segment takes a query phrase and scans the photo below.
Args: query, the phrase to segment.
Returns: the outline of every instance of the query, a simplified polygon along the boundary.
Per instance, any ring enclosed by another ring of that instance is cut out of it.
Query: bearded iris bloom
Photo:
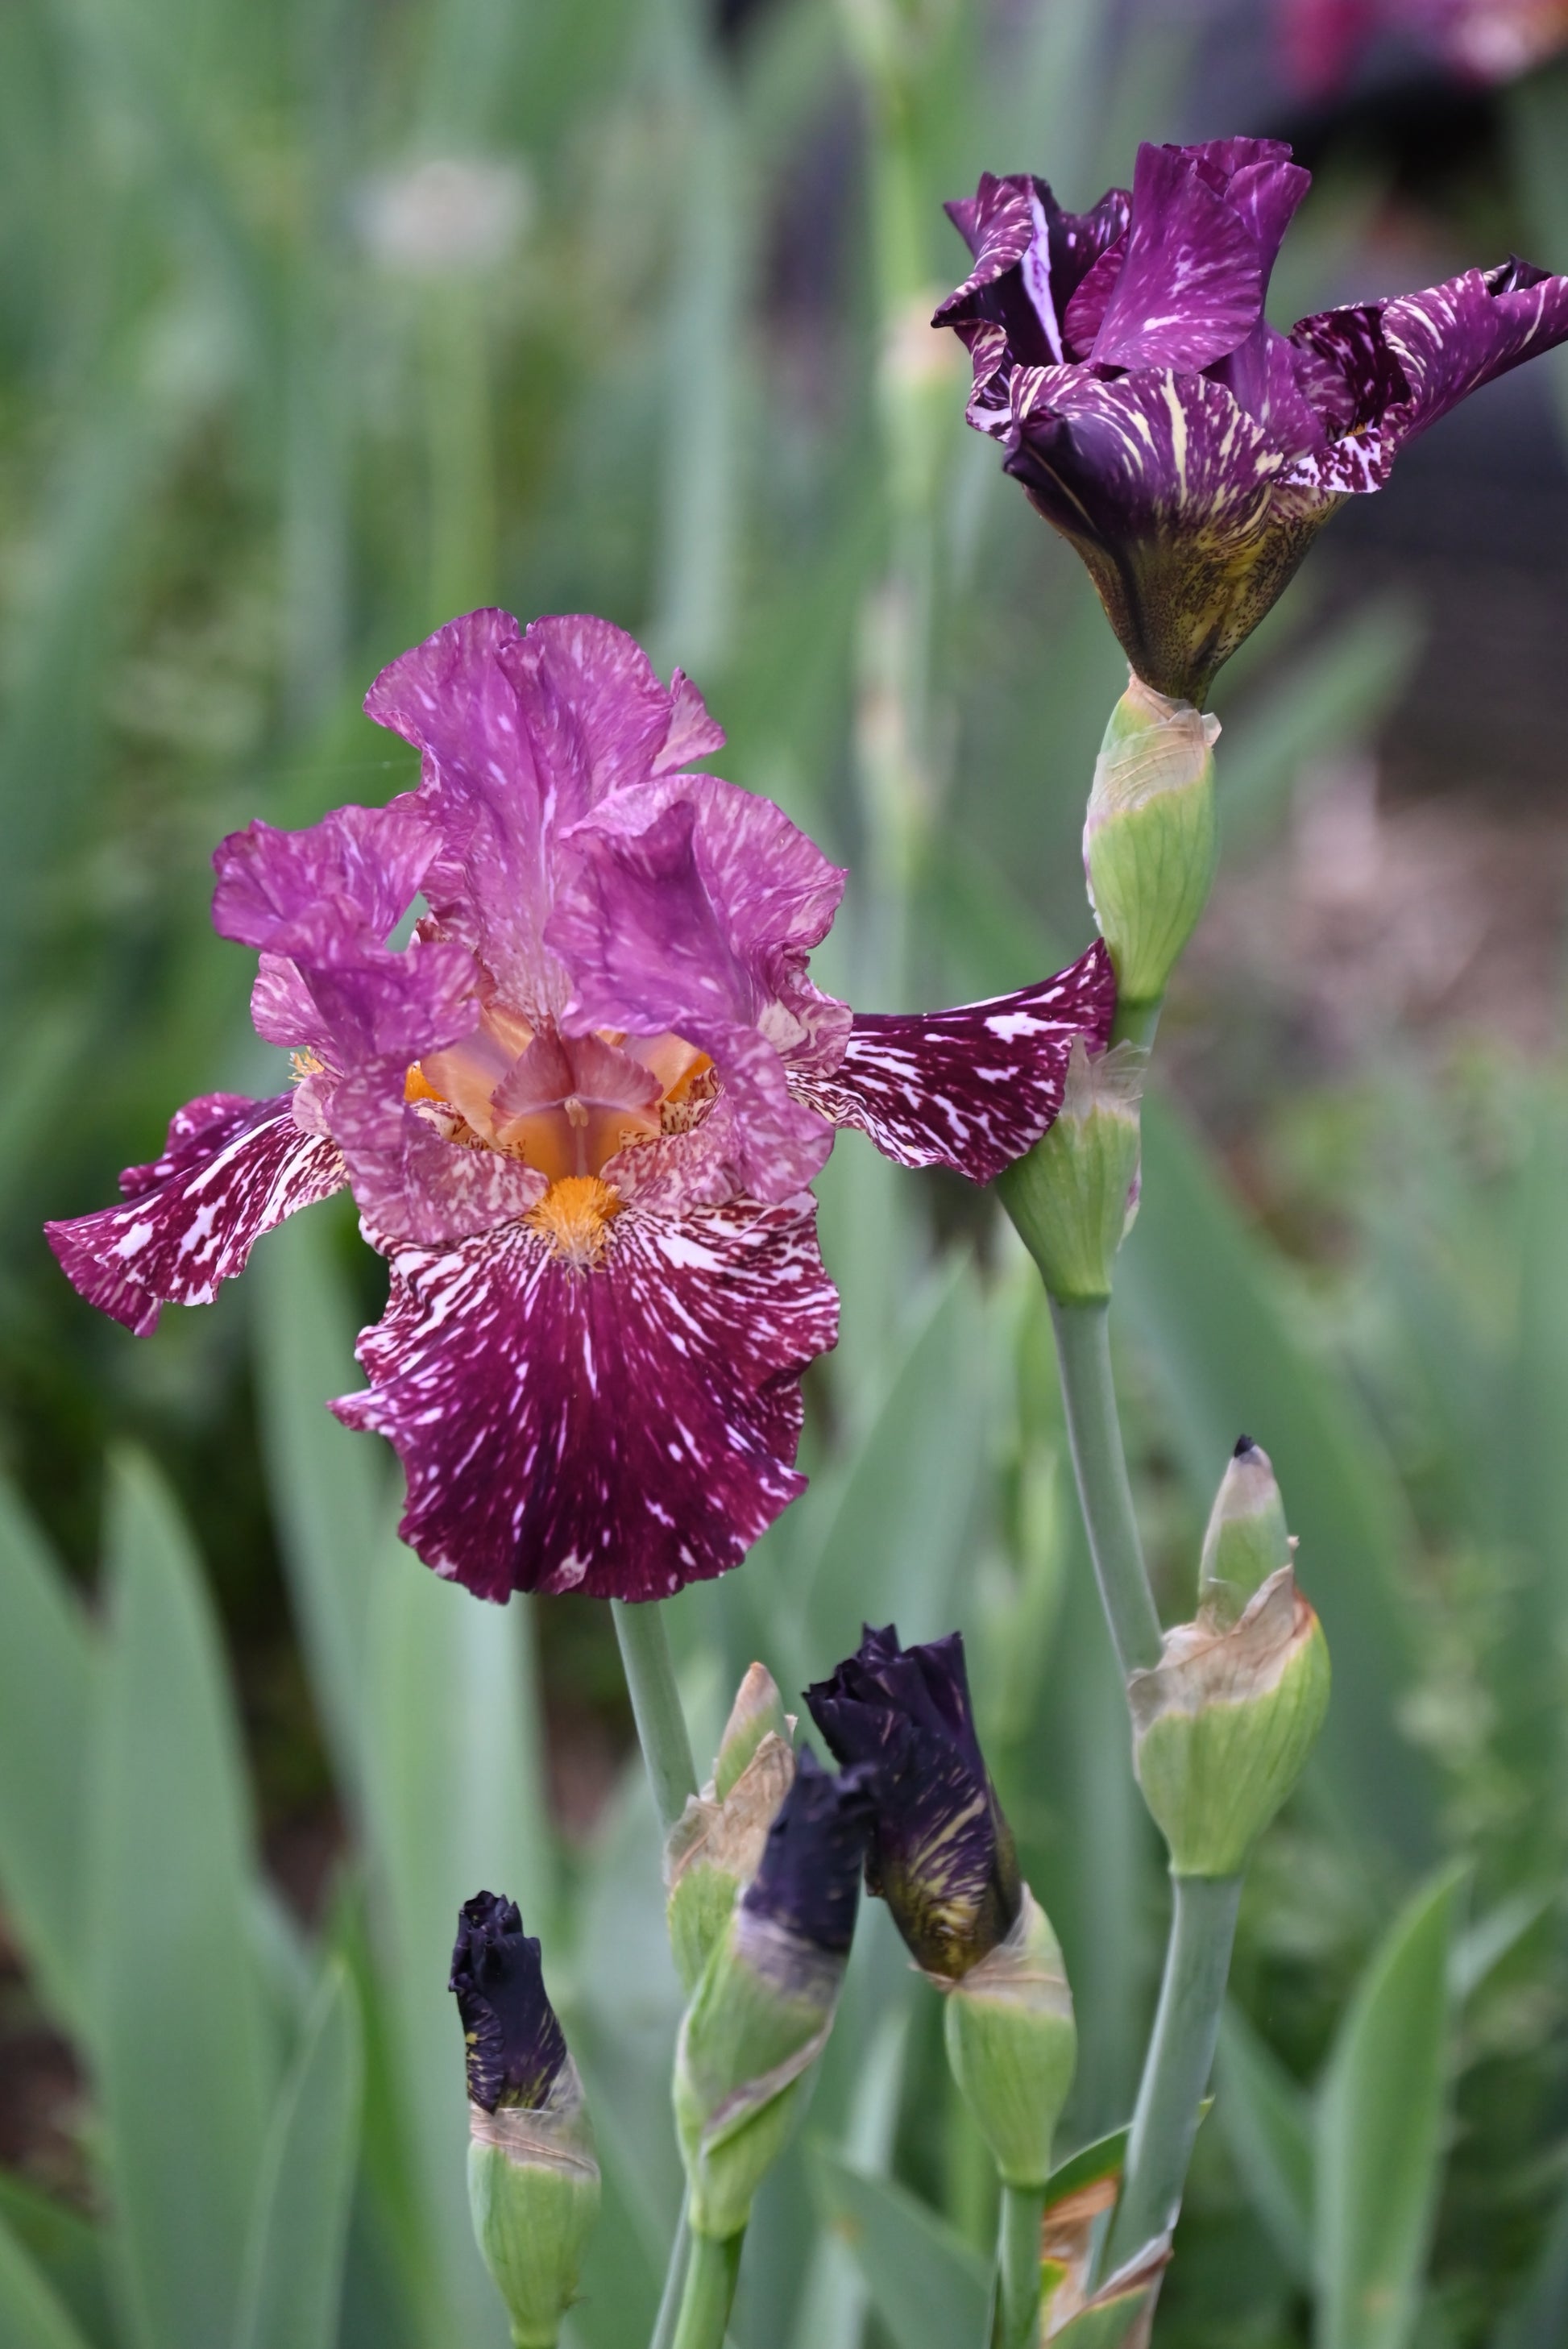
[[[568,2059],[566,2043],[543,1985],[541,1943],[524,1933],[517,1903],[483,1890],[462,1905],[448,1986],[457,1998],[463,2030],[469,2102],[489,2114],[506,2105],[535,2110],[544,2107]]]
[[[1042,180],[983,176],[975,197],[947,206],[974,256],[972,274],[935,314],[969,348],[975,375],[967,419],[1003,444],[1005,468],[1083,558],[1134,671],[1161,694],[1200,706],[1217,670],[1274,605],[1321,527],[1349,496],[1381,489],[1400,450],[1479,387],[1568,337],[1568,282],[1515,259],[1488,272],[1473,269],[1427,291],[1316,314],[1283,334],[1263,316],[1273,262],[1311,179],[1279,141],[1234,139],[1190,147],[1141,145],[1130,192],[1114,189],[1088,214],[1065,213]]]
[[[886,1901],[911,1951],[925,1971],[948,1982],[961,1978],[1004,1941],[1019,1917],[1023,1895],[1013,1837],[990,1780],[975,1732],[961,1634],[903,1649],[893,1625],[879,1631],[867,1625],[859,1651],[806,1692],[806,1703],[836,1760],[870,1769],[876,1799],[867,1864],[867,1887]]]
[[[204,1303],[283,1216],[348,1184],[366,1237],[392,1264],[386,1316],[359,1343],[371,1389],[333,1405],[346,1423],[388,1436],[407,1475],[404,1537],[438,1571],[495,1600],[520,1588],[649,1599],[731,1567],[797,1493],[801,1372],[835,1339],[837,1299],[818,1256],[810,1190],[841,1125],[858,1125],[901,1164],[948,1166],[983,1183],[1030,1146],[1057,1113],[1072,1038],[1105,1043],[1115,987],[1102,946],[1057,978],[998,1000],[923,1017],[858,1016],[812,984],[807,957],[831,925],[845,876],[769,802],[690,767],[724,738],[681,673],[665,688],[630,636],[593,617],[518,622],[490,610],[451,623],[381,673],[366,709],[421,750],[421,784],[380,810],[347,806],[297,833],[254,823],[217,851],[216,927],[261,954],[252,1012],[260,1035],[292,1052],[296,1082],[267,1102],[209,1095],[175,1116],[163,1156],[122,1176],[125,1204],[47,1228],[61,1266],[85,1296],[140,1334],[166,1302]],[[407,946],[390,943],[416,899],[426,907]]]

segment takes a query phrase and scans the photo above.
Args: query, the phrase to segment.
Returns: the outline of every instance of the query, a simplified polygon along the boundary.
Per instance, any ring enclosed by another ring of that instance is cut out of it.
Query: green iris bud
[[[593,2133],[576,2067],[569,2056],[542,2108],[500,2105],[492,2114],[470,2103],[469,2182],[472,2220],[480,2251],[508,2311],[515,2349],[555,2349],[564,2313],[575,2298],[581,2257],[600,2209],[600,2179]]]
[[[678,2036],[674,2087],[675,2117],[687,2177],[689,2221],[696,2234],[725,2241],[745,2230],[757,2189],[793,2129],[810,2075],[830,2031],[851,1939],[872,1809],[865,1773],[851,1771],[836,1778],[803,1752],[791,1788],[770,1830],[757,1875],[733,1907],[711,1950]]]
[[[1282,1505],[1266,1454],[1243,1437],[1220,1489],[1204,1543],[1197,1618],[1166,1634],[1161,1663],[1129,1681],[1137,1774],[1150,1811],[1166,1836],[1174,1875],[1213,1878],[1240,1874],[1257,1838],[1293,1791],[1322,1726],[1329,1698],[1330,1671],[1326,1643],[1315,1611],[1296,1587]]]
[[[1140,1106],[1149,1055],[1130,1042],[1093,1054],[1080,1037],[1070,1047],[1061,1111],[1047,1132],[996,1180],[1006,1207],[1039,1268],[1047,1291],[1059,1302],[1088,1303],[1109,1297],[1116,1255],[1137,1211],[1140,1152]]]
[[[709,1955],[729,1919],[738,1895],[756,1876],[772,1824],[794,1779],[795,1761],[790,1741],[792,1726],[775,1682],[761,1663],[753,1663],[743,1680],[721,1741],[713,1778],[698,1795],[689,1797],[665,1848],[668,1926],[673,1953],[688,1997],[695,1989]]]
[[[1212,749],[1219,731],[1218,720],[1184,702],[1170,699],[1134,676],[1112,713],[1097,763],[1086,819],[1084,854],[1091,901],[1114,964],[1121,1008],[1157,1003],[1206,903],[1218,855],[1218,827]]]
[[[1002,2182],[1011,2187],[1042,2188],[1049,2178],[1052,2137],[1071,2085],[1078,2045],[1072,2002],[1058,1941],[1043,1909],[1025,1884],[1019,1915],[1007,1935],[946,1992],[944,2032],[950,2068],[993,2153]]]

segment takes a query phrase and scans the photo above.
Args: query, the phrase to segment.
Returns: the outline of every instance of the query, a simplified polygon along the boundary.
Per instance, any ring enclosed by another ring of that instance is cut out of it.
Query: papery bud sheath
[[[1171,699],[1134,677],[1111,716],[1097,763],[1086,819],[1083,851],[1091,899],[1116,971],[1119,1009],[1156,1004],[1207,900],[1219,850],[1212,746],[1219,732],[1218,720],[1184,702]]]
[[[951,2070],[992,2152],[1004,2185],[1028,2188],[1043,2187],[1050,2173],[1052,2139],[1073,2078],[1078,2044],[1072,2002],[1057,1939],[1026,1884],[1018,1917],[1006,1937],[949,1990],[945,2000],[944,2034]]]
[[[1078,1038],[1070,1048],[1062,1108],[1055,1123],[1026,1154],[1003,1172],[996,1184],[1007,1211],[1036,1261],[1048,1294],[1061,1303],[1091,1303],[1109,1298],[1116,1255],[1137,1211],[1140,1150],[1140,1105],[1149,1054],[1128,1041],[1096,1054]]]

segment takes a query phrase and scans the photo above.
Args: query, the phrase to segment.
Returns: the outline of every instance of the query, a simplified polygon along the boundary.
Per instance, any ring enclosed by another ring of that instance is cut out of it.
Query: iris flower
[[[961,1978],[1005,1940],[1019,1915],[1023,1893],[1012,1834],[989,1777],[975,1726],[961,1634],[903,1649],[892,1625],[879,1630],[866,1625],[860,1649],[806,1692],[806,1703],[837,1761],[870,1771],[876,1804],[867,1862],[868,1888],[885,1900],[911,1951],[925,1971],[947,1981]]]
[[[1280,0],[1280,29],[1285,64],[1297,87],[1309,97],[1335,93],[1348,79],[1362,51],[1385,34],[1404,36],[1466,80],[1500,84],[1523,74],[1568,44],[1568,6],[1563,0]]]
[[[260,1035],[293,1054],[295,1082],[265,1102],[207,1095],[176,1114],[161,1157],[122,1176],[125,1204],[47,1227],[57,1258],[81,1293],[139,1334],[152,1329],[162,1302],[207,1302],[273,1225],[348,1184],[366,1237],[392,1265],[387,1312],[358,1347],[370,1388],[333,1405],[341,1420],[392,1440],[407,1476],[403,1537],[438,1571],[500,1601],[516,1588],[649,1599],[731,1567],[797,1493],[801,1372],[836,1337],[837,1298],[818,1255],[810,1189],[841,1125],[858,1125],[893,1160],[987,1180],[1039,1138],[1058,1110],[1072,1038],[1105,1043],[1115,987],[1101,945],[1060,976],[998,1000],[920,1017],[857,1016],[810,979],[807,957],[831,925],[845,877],[772,803],[690,767],[724,738],[681,673],[665,688],[631,637],[594,617],[517,621],[485,610],[449,624],[381,673],[366,708],[421,750],[421,784],[381,809],[343,807],[301,833],[253,823],[217,850],[216,927],[261,953],[252,1013]],[[393,943],[417,899],[425,906],[407,944]]]
[[[1273,262],[1311,179],[1281,142],[1237,138],[1190,147],[1141,145],[1130,192],[1114,189],[1088,214],[1064,212],[1042,180],[983,176],[975,197],[947,206],[974,256],[972,274],[935,314],[969,348],[975,371],[968,421],[1003,444],[1005,468],[1083,558],[1134,671],[1163,695],[1200,705],[1217,669],[1267,613],[1322,526],[1348,496],[1381,489],[1400,450],[1479,387],[1568,337],[1568,282],[1515,259],[1415,294],[1318,313],[1283,334],[1263,316]]]
[[[509,2104],[536,2110],[543,2106],[568,2060],[565,2040],[543,1985],[540,1940],[525,1936],[517,1903],[483,1890],[462,1905],[448,1987],[457,1995],[463,2030],[469,2100],[487,2113]]]

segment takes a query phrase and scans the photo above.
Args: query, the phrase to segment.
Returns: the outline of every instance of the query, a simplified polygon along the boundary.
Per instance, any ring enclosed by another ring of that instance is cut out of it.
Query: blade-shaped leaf
[[[93,2029],[113,2202],[115,2263],[129,2338],[146,2349],[211,2349],[232,2333],[248,2223],[263,2158],[273,2067],[253,1948],[250,1829],[234,1720],[201,1571],[170,1496],[149,1463],[131,1455],[115,1464],[108,1516],[108,1644],[92,1786],[89,1901],[95,1967]]]
[[[22,1943],[39,1992],[67,2029],[86,2036],[88,2020],[79,1919],[86,1806],[86,1763],[97,1663],[88,1626],[46,1544],[13,1489],[0,1482],[0,1880],[9,1920]]]
[[[89,2349],[88,2338],[78,2329],[72,2315],[5,2222],[0,2220],[0,2349]]]
[[[355,1389],[361,1381],[352,1353],[353,1317],[333,1252],[330,1216],[321,1212],[297,1216],[268,1238],[253,1268],[260,1291],[258,1327],[263,1428],[272,1505],[318,1706],[329,1735],[340,1783],[356,1800],[360,1799],[367,1643],[373,1578],[384,1520],[385,1457],[378,1446],[340,1424],[325,1406],[328,1398]]]
[[[114,2336],[103,2227],[37,2189],[14,2172],[0,2171],[0,2220],[90,2343],[108,2344]]]
[[[948,2224],[901,2186],[860,2172],[825,2147],[812,2147],[813,2184],[823,2222],[845,2240],[864,2275],[875,2310],[899,2349],[962,2349],[983,2339],[990,2286],[988,2267]]]
[[[1314,2210],[1314,2149],[1310,2106],[1305,2094],[1233,2004],[1224,2017],[1219,2048],[1217,2111],[1240,2180],[1293,2280],[1305,2289],[1312,2276]]]
[[[345,2250],[356,2165],[361,2076],[360,2031],[356,1996],[348,1971],[339,1962],[325,1973],[311,2011],[298,2053],[279,2094],[254,2214],[235,2349],[332,2349],[336,2338]]]
[[[1550,2229],[1535,2267],[1520,2298],[1505,2315],[1491,2337],[1491,2349],[1558,2349],[1568,2337],[1568,2200],[1565,2197]]]
[[[1418,2312],[1439,2178],[1442,2129],[1450,2061],[1449,1952],[1460,1912],[1464,1871],[1449,1868],[1419,1890],[1398,1917],[1372,1959],[1337,2033],[1322,2092],[1317,2144],[1317,2349],[1405,2349]]]

